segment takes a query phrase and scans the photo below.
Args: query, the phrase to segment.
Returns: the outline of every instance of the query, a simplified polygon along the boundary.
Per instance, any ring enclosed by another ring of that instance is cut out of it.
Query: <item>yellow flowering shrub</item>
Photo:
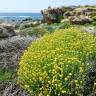
[[[91,62],[89,62],[94,54],[95,50],[95,46],[94,42],[95,40],[94,36],[90,33],[83,32],[81,31],[76,28],[68,28],[70,29],[65,29],[57,30],[54,33],[46,35],[40,39],[39,39],[32,43],[29,47],[24,53],[22,57],[20,62],[20,66],[18,70],[18,83],[20,83],[22,87],[28,91],[32,94],[34,94],[37,96],[68,96],[66,95],[70,94],[73,96],[82,94],[86,75],[86,73],[91,67]]]

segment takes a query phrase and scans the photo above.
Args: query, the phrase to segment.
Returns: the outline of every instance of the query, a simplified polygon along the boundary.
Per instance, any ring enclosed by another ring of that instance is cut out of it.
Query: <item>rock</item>
[[[6,38],[11,37],[16,35],[13,27],[11,26],[4,25],[0,26],[0,38]]]
[[[79,24],[82,23],[83,24],[90,23],[90,17],[91,19],[90,15],[95,12],[96,12],[96,8],[93,8],[89,7],[89,8],[82,6],[69,6],[67,7],[53,8],[50,7],[47,9],[42,10],[41,12],[43,16],[43,20],[41,21],[48,23],[49,24],[53,23],[57,23],[61,22],[62,19],[68,19],[72,17],[72,19],[71,19],[73,23]],[[81,16],[83,17],[80,17]]]
[[[22,20],[23,21],[32,21],[32,19],[33,18],[29,17]]]
[[[79,7],[80,6],[71,6],[73,5],[67,7],[71,10],[69,11],[71,11]]]
[[[41,24],[41,21],[37,20],[33,21],[22,22],[20,25],[20,29],[23,29],[31,27],[35,27]]]
[[[49,8],[41,11],[41,12],[43,16],[43,22],[47,22],[49,24],[53,23],[57,23],[60,18],[58,17],[63,17],[63,15],[65,11],[64,9],[63,11],[63,7],[59,8],[55,8],[47,7]]]
[[[82,29],[86,32],[93,33],[95,37],[96,35],[96,28],[93,26],[87,26]]]
[[[34,26],[40,25],[41,23],[41,21],[33,21],[32,24]]]
[[[80,24],[78,25],[83,24],[91,23],[91,20],[85,16],[79,17],[81,16],[78,17],[74,16],[70,16],[69,19],[70,23],[73,24]]]
[[[73,14],[69,11],[66,12],[62,15],[65,17],[73,16],[71,15]]]
[[[61,23],[64,23],[69,22],[69,19],[65,19],[61,20]]]

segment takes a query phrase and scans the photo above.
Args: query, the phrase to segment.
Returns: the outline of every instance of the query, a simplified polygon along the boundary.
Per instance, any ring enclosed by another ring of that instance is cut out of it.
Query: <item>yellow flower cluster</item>
[[[67,96],[69,94],[82,94],[83,90],[83,87],[85,79],[87,69],[90,67],[90,64],[88,64],[88,60],[93,56],[95,51],[94,49],[96,48],[94,43],[95,39],[91,33],[82,32],[76,28],[69,28],[71,29],[66,29],[56,30],[56,32],[47,35],[40,39],[39,39],[31,44],[27,50],[24,53],[22,57],[20,62],[20,66],[18,70],[18,75],[19,79],[18,81],[24,89],[25,89],[33,93],[37,96]]]

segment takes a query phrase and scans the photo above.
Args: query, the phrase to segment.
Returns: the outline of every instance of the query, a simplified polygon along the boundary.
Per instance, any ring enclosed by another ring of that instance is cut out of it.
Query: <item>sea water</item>
[[[9,21],[18,21],[23,20],[27,18],[32,18],[33,20],[37,20],[38,18],[38,20],[42,19],[42,17],[41,13],[0,13],[0,20]]]

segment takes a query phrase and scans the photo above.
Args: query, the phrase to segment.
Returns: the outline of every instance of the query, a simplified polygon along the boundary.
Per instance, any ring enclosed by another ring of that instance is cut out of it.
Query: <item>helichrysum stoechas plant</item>
[[[86,73],[91,67],[91,63],[89,61],[94,54],[94,50],[95,46],[94,43],[95,39],[91,33],[82,32],[78,29],[74,28],[68,28],[70,29],[65,29],[57,30],[53,33],[45,36],[43,38],[39,39],[31,44],[27,50],[24,53],[22,57],[20,62],[20,66],[18,70],[18,75],[19,79],[18,81],[21,85],[21,86],[32,94],[34,93],[37,96],[67,96],[69,94],[73,94],[73,96],[82,94],[85,81]]]

